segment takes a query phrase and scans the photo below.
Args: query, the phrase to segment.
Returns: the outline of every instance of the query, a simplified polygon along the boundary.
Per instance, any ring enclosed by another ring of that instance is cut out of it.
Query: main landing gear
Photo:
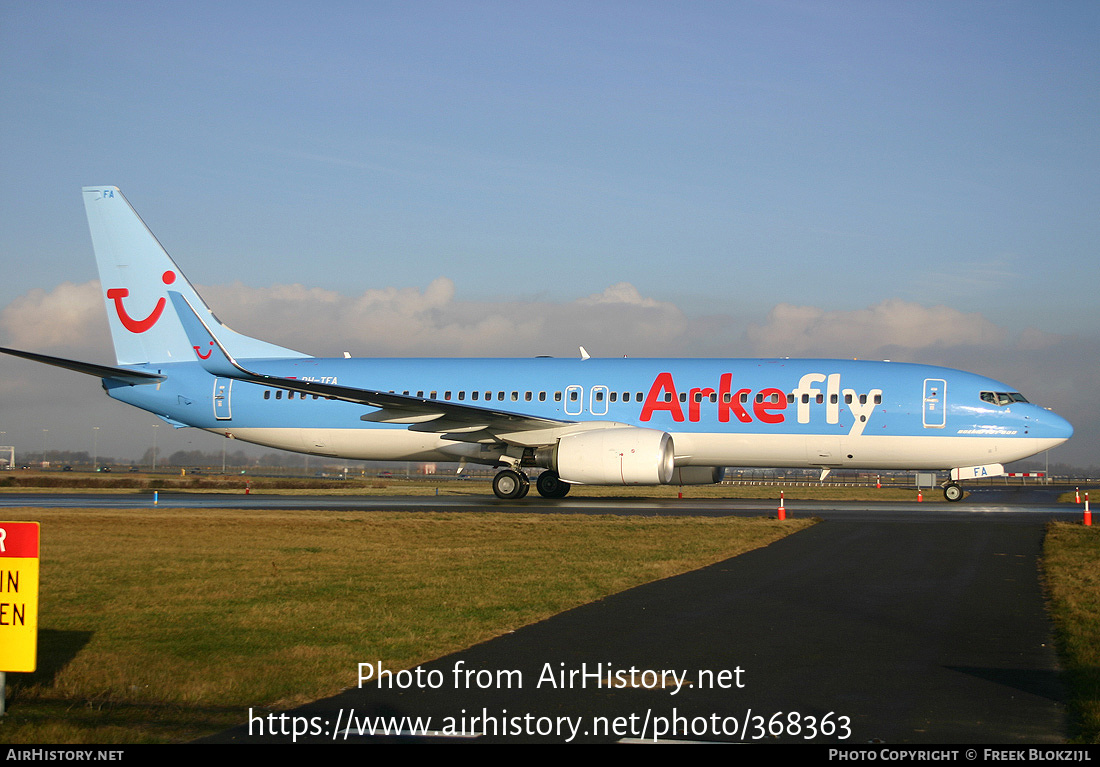
[[[529,480],[525,474],[513,469],[504,469],[496,474],[493,480],[493,491],[498,498],[506,500],[518,499],[526,496],[530,488]]]
[[[538,492],[544,497],[554,499],[566,497],[570,489],[570,484],[561,480],[556,471],[548,470],[540,474],[537,480],[536,484]]]
[[[523,498],[528,494],[530,487],[529,479],[523,472],[511,468],[504,469],[497,473],[493,480],[493,492],[499,498],[505,500],[513,500]],[[568,493],[570,485],[560,479],[556,472],[549,470],[540,474],[536,482],[537,491],[545,498],[562,498]]]

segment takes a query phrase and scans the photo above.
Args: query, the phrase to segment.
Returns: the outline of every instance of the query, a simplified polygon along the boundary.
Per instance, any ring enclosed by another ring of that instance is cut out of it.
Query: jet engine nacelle
[[[661,431],[635,427],[623,427],[586,431],[561,437],[554,448],[539,456],[566,482],[599,485],[646,485],[667,484],[671,481],[675,467],[673,441],[670,435]]]

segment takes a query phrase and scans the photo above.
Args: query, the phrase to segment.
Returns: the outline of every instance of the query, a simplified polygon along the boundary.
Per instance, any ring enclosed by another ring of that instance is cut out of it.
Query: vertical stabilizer
[[[195,355],[168,295],[169,289],[181,294],[205,322],[218,329],[218,337],[232,355],[239,359],[303,357],[307,355],[239,334],[220,323],[116,186],[83,187],[83,196],[118,364],[136,364],[195,360]]]

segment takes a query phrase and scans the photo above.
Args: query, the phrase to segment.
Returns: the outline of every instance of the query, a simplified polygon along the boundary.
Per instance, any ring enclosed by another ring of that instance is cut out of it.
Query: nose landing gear
[[[943,487],[943,490],[945,499],[949,502],[956,502],[962,499],[964,492],[961,486],[955,482],[950,482]]]

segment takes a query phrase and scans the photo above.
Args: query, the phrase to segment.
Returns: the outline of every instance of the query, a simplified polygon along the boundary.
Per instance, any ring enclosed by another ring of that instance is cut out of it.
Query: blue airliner
[[[217,319],[116,186],[82,189],[118,366],[103,366],[10,349],[1,351],[99,377],[110,397],[153,413],[175,427],[192,427],[280,449],[339,458],[396,461],[452,461],[499,466],[492,488],[500,499],[522,498],[529,491],[528,471],[538,471],[536,490],[547,498],[562,498],[573,484],[616,485],[703,484],[719,482],[727,466],[819,468],[823,479],[832,469],[925,470],[950,472],[943,490],[948,501],[962,498],[960,480],[1004,474],[1003,464],[1055,447],[1071,437],[1072,425],[996,380],[952,369],[907,363],[817,359],[645,359],[641,358],[421,359],[320,359],[234,332]]]

